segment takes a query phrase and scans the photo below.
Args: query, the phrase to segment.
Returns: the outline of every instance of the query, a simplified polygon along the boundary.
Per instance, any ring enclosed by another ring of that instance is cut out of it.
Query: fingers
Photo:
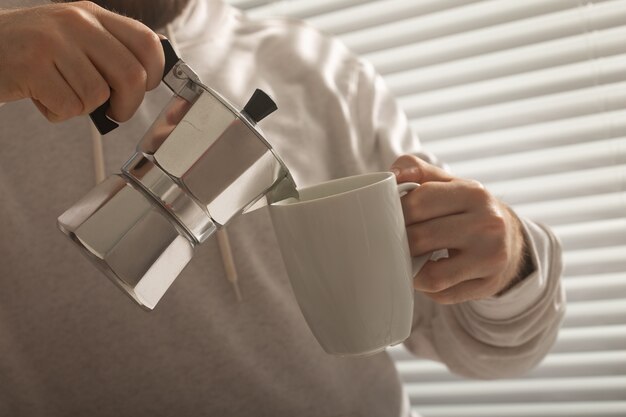
[[[411,256],[418,256],[443,249],[455,250],[470,256],[482,272],[481,276],[492,273],[507,266],[513,252],[517,252],[517,246],[515,242],[511,243],[511,234],[506,230],[507,226],[502,218],[485,215],[479,212],[467,213],[441,217],[418,223],[413,224],[407,227],[407,235]]]
[[[473,235],[469,233],[468,226],[472,224],[471,214],[458,214],[442,218],[438,218],[423,222],[413,224],[407,227],[407,234],[411,256],[418,256],[433,252],[437,250],[446,249],[463,249],[471,244],[470,240]]]
[[[78,80],[72,82],[72,86],[76,88],[79,96],[83,96],[82,92],[91,87],[97,89],[85,101],[85,108],[94,109],[93,103],[100,102],[105,94],[101,79],[107,83],[110,96],[110,108],[107,115],[116,121],[123,122],[131,118],[143,100],[145,92],[157,86],[162,76],[164,61],[163,51],[158,36],[140,22],[115,14],[88,2],[80,2],[66,8],[73,7],[67,13],[66,19],[68,23],[67,35],[74,34],[79,48],[99,74],[95,75],[87,63],[75,58],[72,63],[80,68],[89,68],[85,74],[71,69],[67,59],[62,70]]]
[[[405,222],[408,225],[440,217],[472,211],[476,207],[480,207],[491,197],[481,184],[475,181],[471,181],[459,179],[455,179],[447,182],[426,182],[420,187],[410,192],[401,199]]]
[[[417,182],[422,185],[401,198],[402,206],[412,256],[427,254],[440,249],[448,249],[451,256],[445,259],[427,262],[414,281],[414,287],[438,302],[447,304],[488,297],[498,293],[517,277],[524,240],[520,225],[511,213],[477,181],[455,178],[443,170],[411,155],[406,155],[397,159],[392,167],[398,182]]]
[[[157,86],[162,76],[164,61],[163,51],[158,36],[140,22],[112,13],[90,2],[81,2],[47,5],[14,11],[10,15],[0,14],[0,37],[3,41],[1,46],[10,45],[9,51],[0,48],[0,97],[9,100],[30,97],[50,120],[62,120],[92,111],[110,96],[111,106],[108,115],[117,121],[127,121],[143,101],[144,92]]]
[[[116,14],[87,2],[76,5],[96,17],[97,21],[91,21],[91,31],[82,31],[87,32],[82,40],[83,50],[108,84],[110,88],[110,108],[108,115],[116,121],[123,122],[131,118],[143,100],[144,92],[155,88],[159,83],[162,76],[164,64],[164,55],[158,36],[143,24],[135,20]]]
[[[424,293],[437,301],[447,303],[454,303],[489,296],[497,292],[499,281],[492,279],[494,268],[476,262],[475,256],[467,252],[457,252],[450,257],[434,262],[428,261],[414,280],[414,288]]]
[[[491,296],[501,290],[509,280],[506,273],[508,267],[511,263],[513,249],[509,243],[506,235],[490,225],[492,221],[479,213],[470,213],[431,220],[408,227],[407,229],[412,257],[443,248],[449,249],[450,257],[426,263],[414,280],[414,288],[428,294],[439,294],[430,298],[447,303],[458,302]],[[477,288],[471,287],[471,291],[464,293],[469,288],[457,286],[471,279],[481,283]],[[457,288],[458,292],[451,292],[451,288]]]
[[[144,68],[134,55],[119,41],[105,30],[99,35],[100,44],[98,48],[90,48],[85,51],[91,61],[97,68],[109,85],[111,90],[110,101],[111,105],[108,115],[118,122],[124,122],[131,118],[141,103],[146,90],[147,74]]]
[[[424,292],[423,294],[440,304],[455,304],[473,300],[477,300],[485,298],[485,286],[490,284],[487,279],[478,278],[462,282],[454,286],[438,292],[430,293]]]
[[[414,279],[414,289],[427,293],[435,293],[443,291],[465,281],[484,277],[478,268],[472,257],[466,252],[457,252],[450,257],[442,259],[435,262],[431,261],[427,262]]]
[[[94,11],[102,26],[99,38],[100,42],[96,49],[92,45],[86,48],[88,55],[109,85],[111,89],[110,101],[111,105],[108,115],[116,121],[123,122],[131,118],[143,100],[145,92],[154,88],[159,84],[163,73],[164,61],[164,55],[158,35],[139,22],[99,8]]]
[[[454,178],[444,170],[421,159],[413,155],[403,155],[396,160],[391,167],[391,171],[395,173],[398,182],[416,182],[421,184],[432,181],[449,181]]]
[[[110,89],[108,84],[93,64],[85,54],[75,53],[67,53],[62,56],[57,57],[57,67],[65,79],[82,102],[82,114],[86,114],[90,113],[105,102],[110,97]]]
[[[104,28],[123,44],[127,48],[132,52],[143,68],[146,74],[145,89],[147,91],[151,90],[158,86],[162,78],[165,61],[163,49],[161,45],[159,36],[140,22],[108,11],[100,8],[98,15],[100,21]]]
[[[31,97],[38,108],[49,121],[55,122],[59,122],[81,114],[83,107],[82,102],[71,87],[64,78],[56,67],[52,66],[47,68],[42,69],[42,74],[46,74],[34,81],[33,90]]]

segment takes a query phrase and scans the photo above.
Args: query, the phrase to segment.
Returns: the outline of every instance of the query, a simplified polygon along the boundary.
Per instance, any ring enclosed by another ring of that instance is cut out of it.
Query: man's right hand
[[[164,56],[158,35],[138,21],[112,13],[90,2],[83,1],[74,3],[48,5],[36,7],[0,11],[0,102],[6,102],[30,97],[47,119],[55,122],[90,113],[110,98],[109,117],[120,122],[130,119],[143,100],[145,92],[156,87],[161,79],[164,66]]]

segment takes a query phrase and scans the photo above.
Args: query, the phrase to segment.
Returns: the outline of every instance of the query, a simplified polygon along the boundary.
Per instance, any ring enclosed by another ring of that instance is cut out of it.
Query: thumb
[[[447,182],[452,180],[453,178],[448,172],[413,155],[402,155],[391,165],[390,171],[395,174],[398,183],[407,182],[425,183],[426,182]]]

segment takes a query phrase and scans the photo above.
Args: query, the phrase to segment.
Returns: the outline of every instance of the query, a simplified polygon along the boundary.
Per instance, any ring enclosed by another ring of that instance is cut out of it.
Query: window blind
[[[541,365],[522,378],[493,381],[472,381],[453,375],[439,363],[417,359],[398,346],[390,350],[416,411],[425,417],[446,416],[626,416],[626,0],[531,0],[517,1],[495,0],[229,0],[255,17],[282,16],[301,17],[320,29],[336,35],[355,52],[376,65],[410,118],[411,125],[427,148],[449,164],[456,175],[479,180],[522,215],[550,225],[562,241],[564,252],[564,284],[568,299],[568,311],[557,343]]]

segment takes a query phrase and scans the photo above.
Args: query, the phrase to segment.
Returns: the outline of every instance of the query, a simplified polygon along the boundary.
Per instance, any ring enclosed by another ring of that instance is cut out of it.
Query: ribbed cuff
[[[546,262],[550,260],[551,252],[550,238],[542,228],[530,222],[521,220],[528,246],[527,249],[535,268],[533,272],[503,294],[476,301],[469,301],[471,309],[478,315],[491,320],[506,320],[518,316],[539,302],[546,290],[547,280]]]

